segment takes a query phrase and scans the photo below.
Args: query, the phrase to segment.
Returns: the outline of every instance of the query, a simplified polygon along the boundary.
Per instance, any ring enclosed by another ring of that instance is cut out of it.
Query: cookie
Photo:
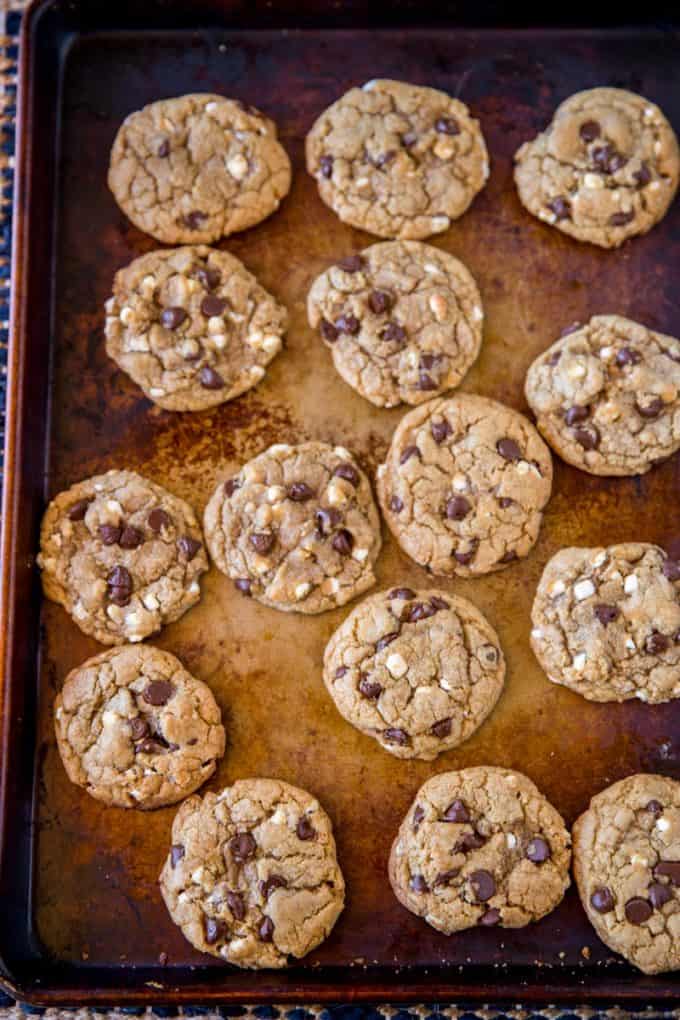
[[[595,475],[630,475],[643,473],[680,448],[680,341],[617,315],[594,316],[585,326],[575,325],[529,366],[525,385],[526,398],[536,416],[538,428],[549,443],[567,463]]]
[[[63,606],[83,632],[108,645],[140,641],[180,617],[200,599],[199,576],[209,568],[200,528],[191,506],[152,481],[128,470],[113,470],[80,482],[57,496],[49,505],[41,525],[41,551],[38,557],[45,596]]]
[[[531,644],[539,663],[551,681],[570,688],[592,701],[621,701],[636,698],[653,704],[680,697],[680,562],[668,558],[660,547],[645,543],[628,543],[602,548],[569,548],[559,551],[546,565],[533,602]]]
[[[389,876],[396,898],[411,912],[423,918],[433,927],[447,934],[478,926],[522,927],[548,914],[560,903],[569,884],[570,838],[560,815],[526,776],[503,768],[482,766],[437,774],[421,787],[399,830],[389,857]]]
[[[227,253],[199,246],[151,252],[138,258],[116,274],[112,296],[106,304],[106,349],[110,357],[140,386],[146,396],[163,409],[174,411],[198,411],[231,400],[258,383],[264,376],[267,365],[280,350],[288,315],[239,260]]]
[[[622,89],[594,88],[571,96],[558,107],[548,128],[534,139],[522,145],[515,156],[515,180],[521,202],[532,214],[574,238],[607,248],[616,248],[628,238],[649,231],[666,213],[676,193],[680,168],[680,154],[676,137],[669,123],[659,108],[642,97]]]
[[[463,103],[438,90],[390,80],[374,80],[347,92],[318,118],[306,139],[307,170],[317,181],[320,197],[344,222],[382,237],[420,240],[449,229],[451,221],[463,215],[490,175],[487,150],[479,125]]]
[[[347,449],[309,441],[298,445],[276,444],[243,466],[239,472],[217,487],[206,508],[204,519],[206,539],[212,559],[242,593],[276,609],[312,614],[341,606],[376,583],[373,567],[381,546],[380,523],[368,480]]]
[[[385,519],[404,552],[434,574],[470,577],[498,570],[527,555],[537,539],[544,507],[550,496],[552,480],[551,454],[534,428],[520,413],[489,399],[469,394],[460,394],[446,399],[438,398],[405,414],[395,432],[384,464],[378,468],[377,491]]]
[[[70,672],[55,702],[55,728],[58,748],[69,779],[96,799],[115,806],[148,809],[174,804],[195,791],[215,772],[217,761],[225,752],[225,736],[220,711],[209,688],[191,675],[174,655],[148,645],[129,645],[105,651]]]
[[[647,975],[680,969],[680,782],[660,775],[636,774],[615,783],[593,797],[588,808],[575,823],[573,833],[575,878],[583,906],[600,939]]]
[[[417,591],[402,586],[369,597],[354,609],[329,640],[324,657],[324,682],[340,713],[356,728],[377,740],[384,749],[401,758],[433,759],[439,754],[458,746],[476,731],[495,706],[504,685],[505,662],[497,634],[479,610],[466,599],[437,590]]]
[[[415,241],[395,241],[373,245],[359,254],[341,260],[316,279],[308,295],[308,319],[331,351],[336,371],[361,395],[377,406],[392,407],[400,403],[419,404],[457,385],[475,361],[481,347],[483,314],[480,293],[468,270],[455,256]]]
[[[282,968],[292,958],[302,958],[327,938],[344,906],[344,880],[338,864],[330,819],[313,796],[305,791],[275,779],[243,779],[217,794],[189,798],[179,809],[172,825],[172,845],[160,877],[161,892],[171,916],[189,942],[198,950],[244,968]]]
[[[259,223],[275,211],[290,189],[291,169],[289,158],[277,139],[276,125],[259,111],[236,100],[213,94],[193,94],[157,101],[128,116],[117,133],[111,153],[108,184],[120,208],[135,226],[164,243],[209,243]]]

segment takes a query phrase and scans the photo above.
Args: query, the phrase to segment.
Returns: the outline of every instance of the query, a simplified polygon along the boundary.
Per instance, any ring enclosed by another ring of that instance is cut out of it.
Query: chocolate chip
[[[252,592],[252,583],[250,579],[246,578],[240,578],[234,580],[234,585],[243,595],[247,596],[251,596]]]
[[[314,492],[310,486],[303,481],[291,483],[288,489],[287,495],[289,499],[295,502],[306,502],[314,497]]]
[[[187,317],[187,313],[185,309],[181,307],[168,307],[161,312],[160,319],[161,324],[168,330],[175,330]]]
[[[517,443],[510,438],[506,437],[497,441],[496,446],[497,451],[505,460],[513,462],[520,460],[522,457],[522,453]]]
[[[137,716],[130,720],[130,730],[133,741],[141,740],[149,734],[149,727],[146,721],[141,716]]]
[[[656,799],[652,799],[646,804],[645,810],[650,813],[656,818],[660,816],[663,812],[663,807],[661,803]]]
[[[375,649],[376,653],[381,651],[396,639],[399,637],[399,631],[394,631],[382,636],[375,644]]]
[[[609,225],[614,227],[626,225],[634,219],[635,214],[633,210],[628,211],[618,211],[612,214],[609,218]]]
[[[652,883],[648,888],[648,896],[651,903],[655,909],[660,909],[663,905],[671,900],[673,896],[672,892],[668,886],[660,883]]]
[[[468,823],[470,820],[469,812],[465,803],[460,799],[455,799],[447,808],[443,815],[444,822],[459,823]]]
[[[131,575],[125,567],[121,565],[116,565],[109,573],[106,578],[107,582],[109,599],[119,606],[123,606],[129,603],[133,588],[133,584]]]
[[[534,837],[529,843],[526,850],[526,856],[532,863],[539,864],[543,863],[551,857],[551,850],[549,845],[546,840],[541,837]]]
[[[276,874],[272,874],[265,880],[260,883],[260,888],[261,894],[264,900],[268,899],[272,891],[278,888],[287,888],[287,880],[280,875]]]
[[[439,422],[432,422],[430,427],[432,436],[434,440],[437,444],[441,444],[446,438],[452,434],[452,429],[447,419],[445,419]]]
[[[75,522],[83,520],[85,516],[90,503],[93,502],[94,497],[79,499],[70,507],[67,513],[68,519]]]
[[[374,314],[379,315],[385,314],[391,309],[393,302],[392,295],[386,291],[374,290],[368,295],[368,304],[370,309]]]
[[[385,342],[396,343],[402,343],[406,341],[407,335],[405,330],[398,322],[389,322],[380,332],[380,339]]]
[[[445,118],[441,117],[436,120],[434,126],[436,132],[452,136],[460,134],[460,128],[456,119],[452,117]]]
[[[588,429],[575,429],[573,433],[573,437],[582,448],[588,451],[595,449],[599,446],[600,440],[600,434],[596,427],[593,426]]]
[[[448,602],[444,599],[438,596],[432,596],[430,599],[430,605],[437,611],[448,609],[450,607]]]
[[[418,829],[425,816],[425,812],[421,805],[416,805],[413,812],[412,821],[412,825],[414,832]]]
[[[429,887],[425,879],[420,873],[412,876],[409,881],[409,886],[411,890],[417,893],[422,894],[429,892]]]
[[[417,140],[417,135],[415,131],[410,131],[402,135],[400,140],[402,145],[406,148],[409,148],[414,145]]]
[[[584,142],[589,143],[593,141],[600,136],[601,132],[600,124],[594,120],[588,120],[581,124],[579,131],[580,137]]]
[[[304,814],[299,819],[296,828],[297,837],[302,841],[309,841],[316,838],[316,831],[309,820]]]
[[[332,547],[340,554],[346,556],[350,556],[354,545],[354,538],[350,531],[346,529],[340,529],[334,536],[331,543]]]
[[[625,165],[627,160],[622,154],[618,152],[614,146],[609,143],[605,145],[597,148],[592,153],[592,159],[596,169],[605,174],[610,175],[614,173]]]
[[[348,671],[348,667],[342,666],[337,668],[334,675],[335,679],[339,679],[346,675]]]
[[[680,560],[674,560],[670,558],[666,558],[662,566],[662,571],[667,580],[674,581],[680,580]]]
[[[157,149],[157,156],[160,158],[165,158],[169,155],[170,151],[170,143],[168,138],[162,140]]]
[[[322,508],[316,511],[315,517],[317,525],[317,531],[321,536],[329,534],[333,528],[339,524],[342,519],[342,515],[340,511],[335,508]]]
[[[103,524],[99,526],[98,531],[99,536],[104,545],[109,546],[117,544],[121,536],[122,528],[119,526],[108,524]]]
[[[158,754],[163,753],[169,749],[170,745],[166,742],[162,736],[157,735],[144,738],[135,744],[135,753]],[[175,744],[172,749],[176,751],[177,747]]]
[[[359,486],[360,478],[358,471],[356,469],[351,463],[343,462],[336,467],[333,472],[333,476],[342,478],[350,483],[356,488]]]
[[[373,158],[373,163],[377,168],[381,168],[389,163],[396,155],[396,150],[389,150]]]
[[[416,445],[409,445],[403,449],[399,461],[400,465],[405,464],[412,456],[416,456],[422,460],[422,456],[419,449]]]
[[[241,483],[237,475],[231,478],[226,480],[223,487],[225,495],[229,498],[241,487]]]
[[[229,849],[235,861],[241,863],[250,859],[254,856],[257,846],[255,839],[249,832],[241,832],[232,837],[229,842]]]
[[[591,895],[590,902],[595,910],[602,914],[607,913],[614,909],[615,901],[612,893],[608,887],[597,888]]]
[[[498,500],[499,506],[504,509],[507,509],[515,503],[515,500],[508,497],[500,497]]]
[[[332,323],[325,319],[321,319],[320,326],[320,331],[323,339],[331,344],[336,341],[338,337],[338,331]]]
[[[574,333],[581,328],[581,322],[575,321],[563,329],[560,334],[560,338],[563,338]],[[559,350],[555,350],[547,361],[553,367],[559,362],[562,352]]]
[[[388,594],[388,598],[394,600],[410,600],[415,598],[416,594],[412,589],[404,587],[405,588],[396,588],[391,590]]]
[[[350,335],[357,335],[360,330],[360,322],[353,314],[343,314],[335,322],[335,326],[338,332]]]
[[[648,654],[659,655],[666,651],[670,645],[670,639],[665,635],[655,630],[651,635],[648,636],[645,642],[645,650]]]
[[[203,298],[200,307],[201,312],[205,317],[221,316],[227,305],[227,301],[213,295],[208,295]]]
[[[439,887],[447,885],[460,874],[460,868],[454,868],[438,874],[433,884],[434,887]]]
[[[625,903],[624,909],[627,920],[631,923],[639,926],[651,917],[653,910],[649,901],[640,897],[633,897]]]
[[[564,415],[565,422],[569,427],[587,419],[590,413],[589,407],[582,405],[573,405],[567,409]]]
[[[654,397],[649,404],[643,406],[638,402],[636,400],[636,409],[641,416],[652,419],[658,417],[664,406],[663,400],[659,397]]]
[[[160,508],[154,508],[149,514],[147,520],[148,525],[154,534],[159,534],[163,528],[167,528],[172,524],[172,520],[169,514],[164,510]]]
[[[666,877],[670,878],[670,884],[676,887],[680,887],[680,861],[659,861],[653,869],[653,874],[655,878]]]
[[[517,551],[512,549],[507,551],[502,555],[498,561],[499,563],[504,564],[510,563],[516,561],[518,557]]]
[[[501,918],[500,910],[496,908],[490,908],[479,918],[479,923],[484,926],[495,926],[500,922]]]
[[[187,227],[192,230],[198,230],[202,221],[208,218],[208,214],[198,210],[193,210],[184,216],[184,222]]]
[[[364,263],[364,258],[359,254],[346,257],[336,263],[338,268],[348,273],[354,273],[362,270]]]
[[[456,496],[447,500],[445,507],[446,517],[451,520],[455,520],[459,521],[465,518],[471,510],[471,505],[465,497],[461,496]]]
[[[410,737],[402,728],[389,728],[383,731],[383,736],[386,741],[400,746],[405,746],[410,744]]]
[[[481,869],[474,872],[470,875],[470,882],[474,896],[478,902],[485,902],[491,898],[496,892],[496,884],[493,875],[484,869]]]
[[[142,695],[144,700],[149,704],[157,707],[164,706],[170,699],[173,696],[175,688],[170,682],[163,680],[154,680],[148,684]]]
[[[265,916],[258,930],[259,937],[261,941],[267,943],[272,942],[275,928],[274,924],[270,917]]]
[[[216,269],[206,265],[197,269],[195,275],[204,288],[210,290],[215,290],[221,279],[221,273]]]
[[[143,543],[144,539],[143,532],[134,526],[126,525],[123,529],[119,541],[120,547],[126,549],[132,549],[136,548]]]
[[[418,381],[418,389],[424,392],[438,390],[438,384],[428,373],[420,371]]]
[[[594,606],[594,614],[601,624],[606,627],[609,624],[615,621],[620,616],[620,611],[618,607],[611,604],[601,603]]]
[[[464,834],[454,848],[453,852],[466,854],[471,851],[480,848],[485,844],[486,840],[481,834],[475,831]]]
[[[256,552],[260,555],[265,555],[272,547],[275,541],[275,537],[273,534],[265,532],[254,532],[249,535],[249,542]]]
[[[396,495],[392,495],[390,499],[389,507],[392,512],[396,513],[400,513],[404,505],[402,500]]]
[[[475,557],[478,546],[478,540],[473,540],[472,547],[466,551],[454,551],[453,555],[456,561],[461,565],[469,565]]]
[[[414,623],[432,616],[437,612],[436,608],[430,603],[417,602],[408,607],[402,616],[402,621]]]
[[[175,844],[171,846],[170,853],[170,859],[171,867],[174,869],[181,859],[183,859],[185,855],[185,847],[180,844]]]
[[[450,735],[452,727],[452,721],[451,716],[440,720],[434,723],[431,728],[431,734],[439,739],[444,739]]]
[[[635,349],[624,347],[618,351],[615,357],[616,364],[622,367],[637,364],[642,360],[642,355]]]
[[[244,920],[246,913],[245,903],[242,895],[236,892],[228,891],[226,897],[227,904],[234,918],[240,921]]]
[[[633,173],[633,177],[637,184],[638,188],[643,188],[651,181],[652,177],[651,171],[647,163],[644,160],[641,164],[640,169]]]
[[[553,212],[558,222],[564,219],[571,219],[571,204],[569,200],[563,196],[558,196],[547,203],[548,208]]]
[[[358,685],[358,689],[363,696],[369,700],[374,700],[378,699],[383,690],[382,686],[379,683],[370,681],[366,677],[362,677]]]
[[[332,176],[334,160],[332,156],[328,155],[324,155],[320,157],[319,162],[320,169],[322,176],[326,179],[330,179]]]
[[[214,390],[222,389],[226,385],[223,377],[210,366],[206,365],[201,368],[199,375],[199,379],[200,385],[207,389]]]
[[[188,561],[191,561],[201,548],[201,542],[188,535],[183,535],[177,541],[177,546],[180,552],[185,556]]]
[[[223,921],[214,918],[204,917],[204,928],[205,940],[208,945],[213,945],[222,937],[226,934],[226,927]]]

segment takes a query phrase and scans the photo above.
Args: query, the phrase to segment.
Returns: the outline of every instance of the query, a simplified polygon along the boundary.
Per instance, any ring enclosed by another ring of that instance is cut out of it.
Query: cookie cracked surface
[[[573,829],[575,878],[584,908],[598,935],[607,946],[648,975],[680,969],[680,782],[660,775],[636,774],[615,783],[592,798],[589,808],[576,822]]]
[[[264,377],[266,367],[281,348],[288,312],[264,289],[240,261],[227,253],[202,246],[190,246],[178,249],[154,251],[140,257],[115,274],[112,296],[106,304],[106,351],[156,405],[171,411],[198,411],[231,400],[258,383]]]
[[[108,184],[119,206],[134,225],[164,243],[209,243],[257,224],[274,212],[289,190],[291,178],[290,160],[278,141],[275,124],[252,106],[218,95],[197,93],[155,102],[127,116],[116,136],[111,153]]]
[[[524,143],[515,155],[515,180],[522,204],[534,215],[575,238],[607,248],[616,248],[630,237],[647,232],[664,216],[676,193],[680,168],[678,142],[671,126],[659,108],[640,96],[622,89],[596,88],[572,95],[558,107],[548,128],[531,141]]]
[[[488,153],[479,125],[463,103],[438,90],[391,80],[374,80],[348,91],[317,119],[306,139],[307,171],[316,179],[320,197],[346,223],[384,237],[419,240],[443,231],[468,208],[477,193],[482,189],[489,175]]]
[[[55,729],[59,751],[69,779],[100,801],[116,806],[148,809],[173,804],[192,793],[212,775],[225,749],[225,734],[219,709],[208,686],[192,676],[172,654],[146,644],[111,649],[89,660],[69,673],[55,703]]]
[[[480,611],[466,599],[437,590],[417,591],[402,586],[368,597],[356,607],[329,640],[324,657],[324,682],[340,713],[356,728],[377,740],[383,748],[398,757],[431,759],[463,742],[474,733],[494,707],[502,691],[506,664],[497,635]]]
[[[536,359],[528,370],[525,386],[526,398],[536,416],[538,428],[546,439],[566,462],[595,475],[631,475],[645,472],[680,448],[680,341],[618,315],[592,317],[586,325],[574,327]]]
[[[140,641],[181,616],[200,599],[199,576],[209,568],[200,527],[190,506],[157,484],[133,472],[113,470],[81,482],[59,494],[48,506],[41,525],[41,551],[38,557],[45,596],[63,606],[84,632],[106,645]]]
[[[544,508],[551,494],[552,464],[549,451],[530,422],[516,411],[489,399],[470,394],[459,394],[451,398],[434,400],[405,414],[395,432],[385,462],[378,470],[377,490],[383,514],[394,536],[409,556],[434,574],[474,576],[501,569],[529,553],[537,538]]]
[[[477,358],[482,340],[483,310],[478,288],[467,268],[455,256],[415,241],[394,241],[374,245],[342,260],[319,276],[309,292],[307,304],[309,321],[330,349],[336,370],[350,386],[377,406],[393,407],[402,402],[416,405],[457,385]]]
[[[238,590],[275,609],[314,614],[342,605],[376,583],[372,568],[381,547],[380,522],[368,479],[345,448],[309,441],[298,445],[276,444],[244,465],[235,476],[218,485],[205,510],[204,525],[209,552],[217,567],[234,580]]]
[[[173,823],[171,848],[160,877],[161,892],[171,916],[193,947],[244,968],[282,968],[291,957],[302,958],[327,938],[344,906],[344,880],[337,861],[331,821],[312,795],[282,781],[266,779],[243,779],[217,794],[189,798],[179,809]]]
[[[566,548],[557,553],[546,566],[538,586],[532,610],[531,646],[549,679],[595,701],[622,701],[633,698],[652,703],[664,702],[680,696],[680,562],[668,558],[660,547],[645,543],[626,543],[603,548]]]
[[[480,925],[517,928],[539,919],[557,907],[568,887],[571,852],[570,836],[560,815],[526,776],[514,771],[488,766],[483,766],[438,774],[422,785],[402,823],[392,847],[389,862],[389,877],[396,897],[409,911],[423,918],[433,927],[447,934]]]

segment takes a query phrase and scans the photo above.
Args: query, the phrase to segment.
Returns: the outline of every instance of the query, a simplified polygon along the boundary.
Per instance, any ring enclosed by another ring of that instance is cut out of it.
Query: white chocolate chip
[[[147,352],[151,349],[146,335],[142,335],[140,336],[132,336],[128,338],[125,345],[130,352]]]
[[[160,604],[157,598],[153,593],[149,592],[142,596],[142,601],[147,610],[152,611],[152,612],[158,609]]]
[[[218,334],[223,332],[224,328],[224,319],[220,316],[212,316],[208,318],[207,326],[208,334]]]
[[[341,446],[336,446],[333,450],[334,455],[344,460],[351,460],[351,455],[347,449]]]
[[[362,87],[362,91],[370,91],[374,89],[377,83],[377,79],[373,79],[366,82]]]
[[[531,637],[536,640],[537,640],[543,637],[543,630],[540,628],[533,628],[531,631]]]
[[[594,585],[590,579],[586,579],[576,583],[573,588],[573,593],[576,600],[581,601],[590,597],[594,594],[596,590]]]
[[[352,557],[358,562],[363,562],[367,559],[368,553],[368,549],[362,548],[357,548],[352,552]]]
[[[312,584],[305,582],[298,584],[295,588],[294,592],[296,600],[300,600],[304,598],[309,594],[312,589]]]
[[[657,819],[656,824],[656,828],[661,832],[665,832],[669,831],[671,827],[671,821],[663,815]]]
[[[122,308],[119,316],[120,320],[124,325],[128,325],[132,320],[134,316],[133,309],[128,306]]]
[[[210,342],[214,348],[221,350],[225,348],[227,343],[227,336],[222,333],[216,333],[209,337]]]
[[[320,586],[322,594],[329,595],[335,595],[339,591],[341,586],[339,581],[335,578],[329,578],[324,580]]]
[[[460,492],[466,491],[469,487],[469,483],[467,477],[462,474],[455,474],[452,479],[452,487],[455,491]]]
[[[187,589],[190,594],[196,594],[200,592],[200,584],[196,581],[192,581]]]
[[[425,272],[431,275],[442,275],[442,272],[439,267],[432,263],[428,263],[423,266]]]
[[[256,365],[250,368],[249,373],[250,377],[256,381],[260,381],[264,377],[265,373],[265,370],[262,366]]]
[[[512,833],[506,833],[506,844],[509,849],[514,849],[517,845],[517,837]]]
[[[625,593],[630,594],[635,593],[638,589],[638,580],[636,575],[630,574],[625,578],[624,585],[624,589]]]
[[[566,373],[570,379],[576,380],[584,378],[587,373],[587,369],[582,360],[572,359],[568,363],[566,369]]]
[[[290,451],[291,447],[287,444],[275,444],[270,447],[268,452],[271,456],[276,457],[284,455]]]
[[[595,556],[592,561],[592,565],[597,568],[604,565],[607,561],[608,557],[606,552],[602,551]]]
[[[442,231],[447,229],[450,225],[450,220],[448,216],[436,216],[431,218],[431,225],[434,231]]]
[[[648,859],[635,852],[633,852],[630,859],[630,862],[633,867],[647,868],[649,864]]]
[[[576,654],[573,658],[572,662],[572,666],[576,671],[581,672],[585,667],[587,658],[585,652],[581,652]]]
[[[558,579],[550,584],[548,588],[548,593],[551,598],[555,598],[562,594],[566,591],[566,587],[564,582],[560,579]]]
[[[336,479],[332,479],[327,488],[326,493],[326,497],[329,504],[334,507],[346,505],[349,498],[342,483]]]
[[[604,182],[601,176],[595,173],[587,173],[584,175],[583,182],[585,187],[591,189],[600,189],[604,188]]]
[[[195,358],[199,353],[199,345],[197,341],[191,338],[187,338],[178,344],[178,351],[184,359],[188,359]]]
[[[455,154],[455,145],[451,139],[440,139],[434,146],[433,150],[436,157],[443,160],[448,160]]]
[[[108,710],[102,713],[102,722],[105,727],[110,727],[116,724],[118,720],[118,715],[112,711]]]
[[[483,309],[479,306],[474,306],[472,310],[472,316],[473,320],[478,321],[482,321],[483,317]]]
[[[439,686],[443,689],[447,691],[452,691],[452,686],[449,682],[445,677],[440,677],[439,682]]]
[[[627,637],[626,642],[625,640],[625,645],[628,650],[635,651],[636,649],[636,643],[631,637]]]
[[[286,490],[281,486],[275,485],[267,488],[265,495],[268,502],[273,504],[279,502],[285,498],[286,494]]]
[[[448,305],[445,299],[442,295],[436,293],[430,296],[428,304],[437,322],[443,322],[447,316],[448,310]]]
[[[209,101],[205,106],[205,112],[211,113],[215,111],[218,107],[218,103],[214,101]]]
[[[249,168],[247,159],[241,154],[237,154],[229,159],[226,164],[227,169],[231,176],[240,181],[247,175]]]
[[[165,389],[158,387],[150,387],[149,393],[152,398],[161,397],[165,395],[166,393]]]
[[[386,668],[391,675],[396,678],[402,678],[408,671],[408,665],[402,656],[398,653],[394,653],[389,655],[386,661]]]
[[[265,336],[262,343],[262,348],[265,352],[270,354],[276,352],[281,348],[282,344],[281,337],[271,334]]]
[[[599,356],[602,360],[607,361],[611,361],[614,356],[614,349],[610,346],[606,346],[601,348],[599,352]]]

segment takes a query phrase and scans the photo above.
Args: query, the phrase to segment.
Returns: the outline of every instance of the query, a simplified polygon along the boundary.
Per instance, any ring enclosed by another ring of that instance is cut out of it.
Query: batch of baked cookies
[[[188,503],[128,469],[80,481],[51,501],[43,520],[40,558],[45,596],[63,605],[83,631],[111,648],[69,673],[55,702],[56,740],[70,780],[114,807],[146,809],[180,803],[159,885],[171,917],[194,947],[242,967],[280,967],[312,950],[329,934],[344,906],[344,886],[329,818],[313,795],[276,779],[247,778],[201,798],[196,793],[225,751],[225,734],[214,694],[171,654],[143,641],[196,605],[209,559],[244,594],[275,610],[317,614],[357,600],[326,646],[324,684],[343,718],[397,757],[433,759],[470,737],[492,712],[504,686],[505,658],[497,634],[475,604],[436,585],[436,578],[474,577],[505,568],[532,552],[552,490],[552,450],[584,472],[621,476],[644,473],[680,448],[680,341],[613,314],[572,325],[529,367],[524,393],[537,422],[482,395],[453,393],[481,350],[484,316],[478,285],[460,260],[423,242],[463,215],[490,175],[485,138],[464,104],[439,91],[391,81],[372,81],[349,92],[318,117],[307,138],[307,166],[322,199],[344,221],[387,239],[346,257],[320,275],[307,294],[308,317],[345,382],[377,407],[409,406],[394,435],[373,487],[349,449],[320,442],[274,444],[220,482],[199,519]],[[126,118],[113,145],[108,185],[131,222],[169,247],[151,251],[117,272],[106,311],[106,351],[153,402],[166,410],[191,413],[231,400],[257,384],[282,348],[288,312],[233,255],[207,246],[272,215],[289,190],[292,170],[273,123],[256,110],[216,95],[192,95],[155,103]],[[511,770],[484,766],[434,774],[417,792],[392,845],[388,877],[401,904],[447,935],[477,925],[519,927],[552,912],[568,888],[573,839],[575,876],[584,908],[602,941],[647,973],[680,968],[680,783],[659,775],[633,775],[597,794],[570,834],[558,812],[527,777]],[[626,545],[562,549],[545,566],[527,626],[533,650],[548,679],[593,700],[662,702],[680,696],[680,562],[633,536]],[[558,108],[548,128],[516,152],[515,184],[526,210],[578,240],[611,248],[653,227],[665,215],[677,190],[680,156],[674,132],[658,107],[629,92],[601,87],[572,96]],[[381,546],[381,515],[404,552],[425,570],[419,591],[403,585],[369,595]]]

